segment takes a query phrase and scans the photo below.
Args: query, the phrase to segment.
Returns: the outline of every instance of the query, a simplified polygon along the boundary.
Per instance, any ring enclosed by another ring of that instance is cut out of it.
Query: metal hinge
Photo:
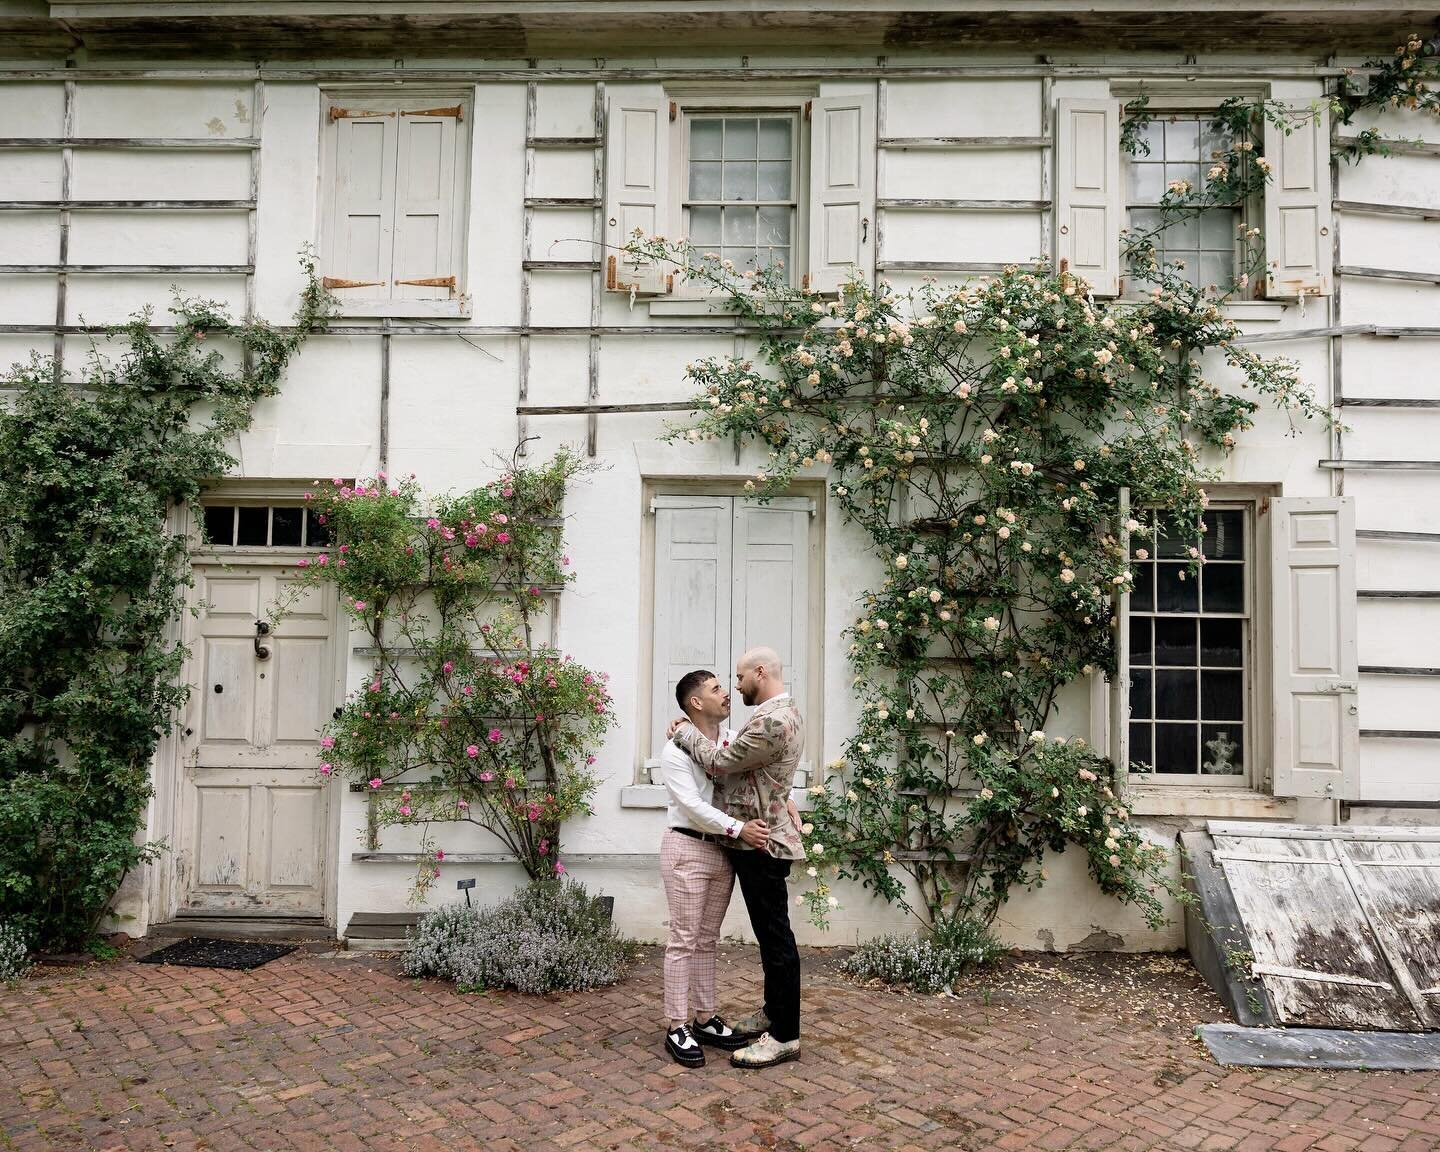
[[[361,281],[344,279],[326,276],[322,280],[322,287],[327,290],[336,289],[345,289],[372,286],[385,286],[386,281]]]
[[[437,117],[447,118],[451,117],[463,122],[463,105],[457,105],[453,106],[418,110],[402,110],[401,115],[406,116]]]
[[[456,278],[452,275],[447,277],[437,277],[395,280],[393,284],[398,285],[440,287],[447,287],[453,291],[456,286]]]
[[[393,111],[380,112],[332,106],[329,111],[329,119],[332,123],[344,118],[392,118],[397,114]]]

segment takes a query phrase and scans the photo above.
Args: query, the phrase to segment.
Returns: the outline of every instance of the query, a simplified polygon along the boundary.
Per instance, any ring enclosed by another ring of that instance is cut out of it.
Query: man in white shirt
[[[669,795],[668,826],[661,844],[661,874],[669,906],[670,929],[664,962],[664,996],[668,1025],[666,1049],[677,1062],[687,1066],[704,1065],[703,1044],[731,1051],[744,1047],[749,1039],[733,1032],[716,1012],[716,951],[720,928],[731,898],[735,876],[729,855],[721,845],[738,841],[764,849],[771,831],[763,820],[741,822],[714,805],[714,783],[678,746],[667,740],[660,757],[664,782]],[[677,701],[689,720],[716,745],[727,746],[734,733],[723,725],[730,712],[730,693],[710,671],[698,670],[686,674],[677,684]]]

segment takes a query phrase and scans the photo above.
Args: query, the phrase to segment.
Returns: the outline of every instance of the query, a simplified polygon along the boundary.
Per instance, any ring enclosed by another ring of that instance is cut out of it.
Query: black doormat
[[[240,970],[253,969],[294,951],[297,946],[292,944],[275,944],[193,937],[186,939],[150,953],[140,959],[139,963],[177,965]]]

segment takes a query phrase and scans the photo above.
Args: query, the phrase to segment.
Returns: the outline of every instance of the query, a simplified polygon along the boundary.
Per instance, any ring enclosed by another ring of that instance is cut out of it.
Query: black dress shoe
[[[689,1026],[692,1034],[700,1043],[729,1051],[734,1051],[749,1044],[749,1038],[732,1030],[719,1015],[715,1015],[703,1023],[697,1020]]]
[[[689,1025],[680,1025],[667,1032],[665,1044],[666,1049],[676,1062],[689,1067],[696,1067],[704,1065],[705,1061],[704,1053]]]

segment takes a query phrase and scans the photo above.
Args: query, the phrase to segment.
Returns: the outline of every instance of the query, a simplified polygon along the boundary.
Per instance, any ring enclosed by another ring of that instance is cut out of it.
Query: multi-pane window
[[[741,269],[764,267],[781,261],[790,269],[797,212],[796,146],[797,117],[787,113],[690,115],[686,122],[686,189],[682,204],[686,237],[702,252],[715,252]]]
[[[1130,229],[1149,234],[1159,229],[1153,239],[1161,261],[1183,263],[1182,275],[1196,286],[1228,290],[1237,277],[1236,253],[1243,213],[1236,207],[1211,207],[1196,213],[1169,213],[1168,220],[1158,207],[1170,186],[1182,180],[1198,193],[1208,187],[1208,174],[1216,157],[1233,147],[1233,133],[1227,128],[1216,128],[1211,114],[1199,112],[1158,113],[1138,130],[1139,147],[1128,158],[1127,194]]]
[[[332,535],[322,516],[311,509],[295,505],[259,505],[207,504],[204,508],[205,541],[209,546],[252,548],[274,547],[281,548],[326,547],[332,542]]]
[[[1205,778],[1206,782],[1243,784],[1254,737],[1250,701],[1250,591],[1253,561],[1249,513],[1245,507],[1214,507],[1205,514],[1206,533],[1197,541],[1160,534],[1157,538],[1134,537],[1132,547],[1135,582],[1129,605],[1130,681],[1129,759],[1153,768],[1157,779]],[[1200,548],[1205,562],[1192,572],[1190,548]]]

